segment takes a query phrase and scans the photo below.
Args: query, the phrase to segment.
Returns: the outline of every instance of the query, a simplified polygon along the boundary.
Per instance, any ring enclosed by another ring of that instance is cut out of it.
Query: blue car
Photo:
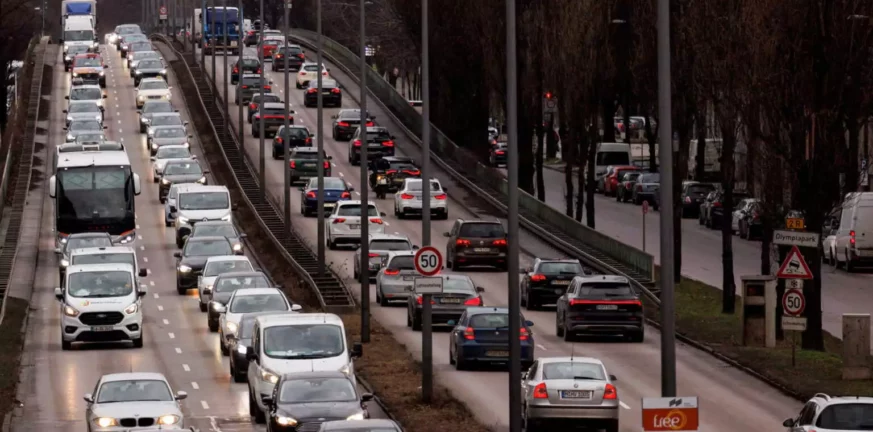
[[[497,307],[470,307],[462,314],[457,323],[449,320],[449,324],[455,326],[450,337],[449,352],[449,361],[458,370],[464,370],[479,364],[505,364],[509,362],[509,308]],[[528,369],[534,361],[535,343],[530,329],[533,325],[533,321],[528,321],[521,317],[520,341],[521,345],[521,363],[524,370]]]
[[[347,184],[343,179],[336,177],[324,177],[324,209],[326,213],[331,213],[336,205],[337,201],[350,200],[354,188]],[[311,178],[305,186],[299,187],[302,193],[301,200],[301,213],[307,217],[315,215],[317,211],[318,202],[317,198],[318,188],[318,178]]]

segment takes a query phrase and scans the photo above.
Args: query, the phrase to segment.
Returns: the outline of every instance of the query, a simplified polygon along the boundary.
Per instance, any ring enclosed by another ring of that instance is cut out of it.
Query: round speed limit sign
[[[418,273],[424,276],[433,276],[437,274],[442,270],[443,264],[443,259],[439,251],[433,247],[428,246],[422,248],[417,251],[414,257],[414,264]]]
[[[787,289],[784,294],[782,300],[783,311],[785,315],[794,316],[800,316],[803,312],[805,308],[805,299],[802,291],[798,289]]]

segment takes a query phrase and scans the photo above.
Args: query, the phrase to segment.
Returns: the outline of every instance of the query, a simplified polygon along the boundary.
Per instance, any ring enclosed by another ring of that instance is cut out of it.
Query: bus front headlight
[[[62,259],[60,262],[60,266],[63,268],[65,268],[69,266],[69,261],[66,259]]]
[[[205,176],[203,177],[202,177],[196,182],[202,184],[206,184],[207,180]]]

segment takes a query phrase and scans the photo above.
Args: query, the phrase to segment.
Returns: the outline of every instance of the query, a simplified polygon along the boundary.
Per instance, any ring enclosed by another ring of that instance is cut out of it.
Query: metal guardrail
[[[159,34],[152,34],[151,39],[161,42],[162,47],[172,51],[179,61],[170,63],[177,69],[175,65],[185,65],[183,70],[175,70],[177,77],[181,79],[183,74],[188,76],[196,87],[196,99],[199,103],[199,108],[208,115],[212,132],[221,149],[224,160],[233,173],[234,181],[244,200],[256,217],[259,224],[305,284],[315,293],[323,311],[335,313],[347,313],[353,311],[356,305],[354,298],[339,276],[329,269],[323,276],[319,275],[317,258],[313,252],[292,228],[290,238],[284,237],[284,221],[278,206],[268,195],[266,202],[258,202],[259,186],[254,165],[240,148],[236,139],[238,135],[232,125],[224,121],[225,117],[222,107],[214,102],[220,95],[203,69],[197,64],[188,64],[189,55],[185,55],[176,49],[168,38]]]
[[[620,242],[585,226],[543,203],[522,190],[519,201],[520,221],[523,227],[569,255],[578,258],[598,271],[625,276],[632,280],[637,289],[654,302],[659,303],[659,296],[649,288],[654,282],[654,260],[652,256],[638,249]],[[502,172],[479,163],[477,157],[467,150],[456,145],[437,128],[432,126],[431,159],[457,181],[496,208],[507,212],[508,185]],[[420,113],[392,86],[374,70],[368,69],[368,92],[403,129],[408,137],[420,147],[421,143],[420,137],[423,123]],[[355,83],[359,83],[359,57],[337,42],[323,37],[323,53],[326,59],[342,69]],[[311,50],[315,49],[316,33],[295,28],[289,39]],[[348,92],[352,98],[359,98],[355,92]]]

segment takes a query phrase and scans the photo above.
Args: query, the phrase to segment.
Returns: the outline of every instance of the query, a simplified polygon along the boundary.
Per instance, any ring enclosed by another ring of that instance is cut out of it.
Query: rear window
[[[368,248],[372,251],[374,250],[385,251],[400,251],[411,250],[411,246],[409,242],[404,240],[375,240],[370,242],[370,247]]]
[[[586,283],[580,287],[579,292],[581,296],[602,298],[605,297],[620,297],[633,296],[635,295],[630,286],[626,283],[616,282],[612,283],[608,282],[598,282],[596,283]]]
[[[509,327],[509,323],[508,314],[494,313],[489,314],[478,314],[471,317],[470,322],[470,326],[474,328],[500,328]]]
[[[567,379],[565,380],[584,379],[605,380],[603,369],[600,365],[592,363],[576,362],[556,362],[554,363],[545,363],[543,366],[543,379],[548,380]]]
[[[394,270],[415,270],[414,261],[414,256],[397,256],[392,259],[389,264],[387,268]]]
[[[248,78],[244,78],[240,81],[241,85],[246,86],[259,86],[261,81],[259,77],[252,77]]]
[[[295,154],[291,157],[294,159],[315,160],[317,159],[317,152],[295,152]]]
[[[367,137],[368,141],[386,140],[390,138],[390,134],[385,130],[374,131],[367,131]]]
[[[284,115],[286,111],[282,108],[268,108],[264,107],[263,111],[265,115]]]
[[[361,205],[357,204],[346,204],[348,205],[343,205],[338,208],[337,213],[340,216],[345,216],[360,217],[362,212]],[[375,217],[381,216],[374,205],[370,205],[367,210],[368,216]]]
[[[688,194],[695,195],[703,195],[712,191],[716,188],[711,185],[693,185],[688,187]]]
[[[641,183],[660,183],[660,174],[656,173],[651,173],[653,174],[641,174],[641,175],[638,181]]]
[[[568,262],[545,262],[540,264],[539,268],[537,270],[538,273],[549,274],[575,274],[579,275],[583,274],[583,269],[580,263]]]
[[[502,238],[505,237],[505,232],[502,225],[495,223],[466,223],[461,226],[459,234],[462,237],[498,238]]]
[[[257,68],[260,64],[259,65],[259,60],[255,59],[243,59],[242,63],[243,67],[250,68]]]
[[[596,165],[604,166],[605,165],[628,165],[630,162],[629,157],[629,153],[624,151],[620,151],[618,152],[598,152],[596,155]]]
[[[863,403],[849,403],[845,404],[836,404],[828,406],[823,410],[818,419],[815,426],[821,428],[829,430],[848,431],[873,430],[873,404]]]
[[[317,65],[306,65],[305,67],[304,65],[304,70],[308,72],[317,72],[319,68],[318,67]]]

